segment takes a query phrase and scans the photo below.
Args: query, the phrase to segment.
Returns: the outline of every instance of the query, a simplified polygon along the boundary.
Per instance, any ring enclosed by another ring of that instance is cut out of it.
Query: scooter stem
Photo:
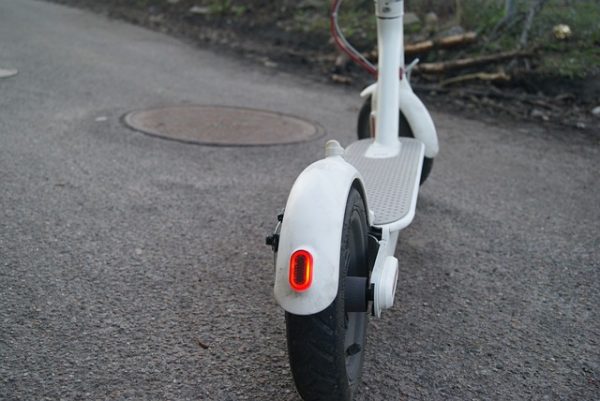
[[[404,65],[403,42],[403,0],[375,0],[378,36],[378,70],[377,101],[375,140],[366,152],[366,156],[372,158],[382,158],[393,157],[398,154],[400,145],[398,140],[399,80],[400,67]]]

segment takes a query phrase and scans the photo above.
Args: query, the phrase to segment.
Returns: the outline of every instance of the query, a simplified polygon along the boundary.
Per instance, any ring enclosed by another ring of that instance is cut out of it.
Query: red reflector
[[[301,292],[306,290],[312,285],[313,267],[313,259],[311,254],[304,250],[298,250],[292,254],[290,262],[289,277],[289,281],[292,288],[296,291]]]

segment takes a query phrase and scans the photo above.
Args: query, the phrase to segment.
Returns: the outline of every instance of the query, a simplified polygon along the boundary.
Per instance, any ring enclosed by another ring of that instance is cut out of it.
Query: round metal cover
[[[167,107],[133,112],[127,114],[124,119],[125,123],[132,128],[147,134],[173,140],[189,143],[236,146],[240,145],[250,146],[255,145],[266,145],[292,143],[310,140],[322,136],[323,130],[315,124],[288,115],[267,111],[244,108],[217,106],[186,105],[186,106]]]

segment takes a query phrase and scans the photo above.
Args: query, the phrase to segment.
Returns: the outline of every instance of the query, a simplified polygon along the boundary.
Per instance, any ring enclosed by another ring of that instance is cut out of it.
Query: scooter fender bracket
[[[364,196],[364,187],[360,173],[337,153],[309,165],[297,178],[291,190],[285,209],[285,215],[282,222],[276,259],[274,294],[276,300],[283,309],[292,314],[307,315],[318,313],[328,307],[337,296],[338,288],[342,229],[347,199],[352,186],[356,184]],[[292,289],[289,282],[289,269],[291,254],[300,249],[310,252],[313,258],[313,273],[312,284],[306,291],[298,292]]]

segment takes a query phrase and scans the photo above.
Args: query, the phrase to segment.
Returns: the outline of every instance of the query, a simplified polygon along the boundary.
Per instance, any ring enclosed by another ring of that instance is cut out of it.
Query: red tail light
[[[298,250],[292,254],[290,261],[289,278],[290,285],[294,290],[300,292],[305,291],[312,285],[313,269],[313,257],[308,251],[302,250]]]

